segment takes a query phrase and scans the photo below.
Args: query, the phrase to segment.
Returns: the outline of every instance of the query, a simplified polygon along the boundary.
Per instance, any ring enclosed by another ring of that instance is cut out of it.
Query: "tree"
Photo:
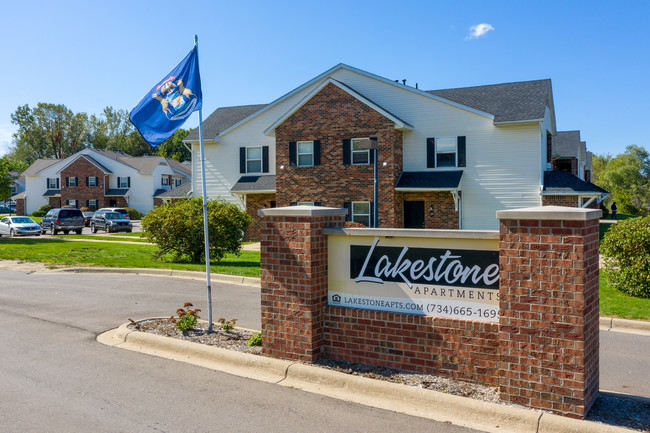
[[[99,116],[91,115],[89,123],[90,129],[88,138],[89,146],[99,150],[105,150],[124,151],[126,144],[129,135],[134,129],[129,120],[129,112],[125,110],[116,110],[109,106],[104,108],[103,113]]]
[[[624,153],[615,157],[607,156],[596,156],[593,161],[594,183],[612,193],[609,201],[616,201],[620,213],[638,214],[650,200],[650,153],[642,147],[634,145],[628,145]]]
[[[0,157],[0,199],[4,199],[11,196],[11,185],[14,179],[9,173],[10,169],[10,162],[8,156]]]
[[[182,129],[178,129],[171,137],[159,145],[157,149],[158,155],[173,159],[179,162],[182,162],[191,160],[191,151],[187,149],[183,143],[183,139],[189,134],[189,130]]]
[[[24,161],[29,164],[40,158],[64,158],[84,148],[88,132],[88,116],[84,113],[74,113],[64,105],[60,104],[38,103],[34,110],[27,105],[19,106],[11,116],[12,123],[18,126],[18,130],[14,135],[14,145],[10,151],[12,158]]]
[[[157,244],[158,250],[155,254],[157,258],[170,253],[174,255],[174,260],[189,260],[195,263],[205,261],[205,250],[203,220],[203,201],[200,197],[156,207],[145,215],[142,220],[142,226],[143,232],[150,242]],[[218,262],[228,253],[238,254],[245,232],[251,221],[247,213],[236,206],[223,200],[209,200],[207,206],[209,231],[210,253],[211,260]]]

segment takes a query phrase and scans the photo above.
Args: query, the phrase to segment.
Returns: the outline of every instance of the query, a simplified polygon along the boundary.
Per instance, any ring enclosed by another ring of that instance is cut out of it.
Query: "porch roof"
[[[431,171],[409,172],[402,172],[396,184],[395,190],[400,191],[445,191],[458,190],[463,172],[462,170],[452,170],[450,171]]]

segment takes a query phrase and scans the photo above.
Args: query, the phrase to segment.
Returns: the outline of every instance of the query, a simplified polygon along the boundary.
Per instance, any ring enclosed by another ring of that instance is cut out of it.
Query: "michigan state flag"
[[[193,111],[199,110],[202,106],[201,82],[200,78],[197,47],[195,46],[182,62],[145,95],[136,107],[131,111],[130,120],[147,142],[153,147],[157,146],[171,136],[176,130],[180,128]]]

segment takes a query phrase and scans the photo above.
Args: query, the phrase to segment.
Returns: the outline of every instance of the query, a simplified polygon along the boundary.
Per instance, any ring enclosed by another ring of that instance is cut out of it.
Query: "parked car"
[[[83,214],[79,209],[69,208],[56,208],[50,210],[41,220],[40,224],[44,234],[47,230],[53,235],[57,235],[59,231],[63,231],[64,234],[68,234],[71,230],[77,234],[81,234],[84,226],[84,218]]]
[[[82,212],[84,217],[84,226],[89,227],[92,217],[94,214],[94,212]]]
[[[11,209],[10,207],[4,206],[0,206],[0,214],[11,213],[15,213],[15,210]]]
[[[17,236],[28,236],[32,235],[37,236],[41,236],[41,226],[29,217],[21,216],[11,216],[0,219],[0,236],[5,235],[12,237]]]
[[[125,218],[130,220],[130,215],[129,215],[127,210],[123,208],[119,208],[115,207],[113,208],[102,208],[98,210],[101,211],[108,211],[117,212],[123,215],[124,217]]]
[[[129,219],[125,218],[123,214],[117,212],[98,210],[93,216],[90,225],[92,233],[96,233],[100,229],[105,231],[106,233],[122,231],[127,232],[132,232],[132,224]]]

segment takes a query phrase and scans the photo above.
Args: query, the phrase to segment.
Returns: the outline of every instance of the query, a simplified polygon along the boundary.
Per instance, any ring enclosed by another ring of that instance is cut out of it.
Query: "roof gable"
[[[272,135],[276,127],[283,123],[284,121],[297,111],[328,85],[334,85],[357,100],[361,102],[388,119],[395,123],[395,128],[402,130],[413,130],[412,126],[364,96],[347,85],[332,78],[328,78],[315,88],[300,101],[285,113],[268,128],[263,132],[267,135]]]

